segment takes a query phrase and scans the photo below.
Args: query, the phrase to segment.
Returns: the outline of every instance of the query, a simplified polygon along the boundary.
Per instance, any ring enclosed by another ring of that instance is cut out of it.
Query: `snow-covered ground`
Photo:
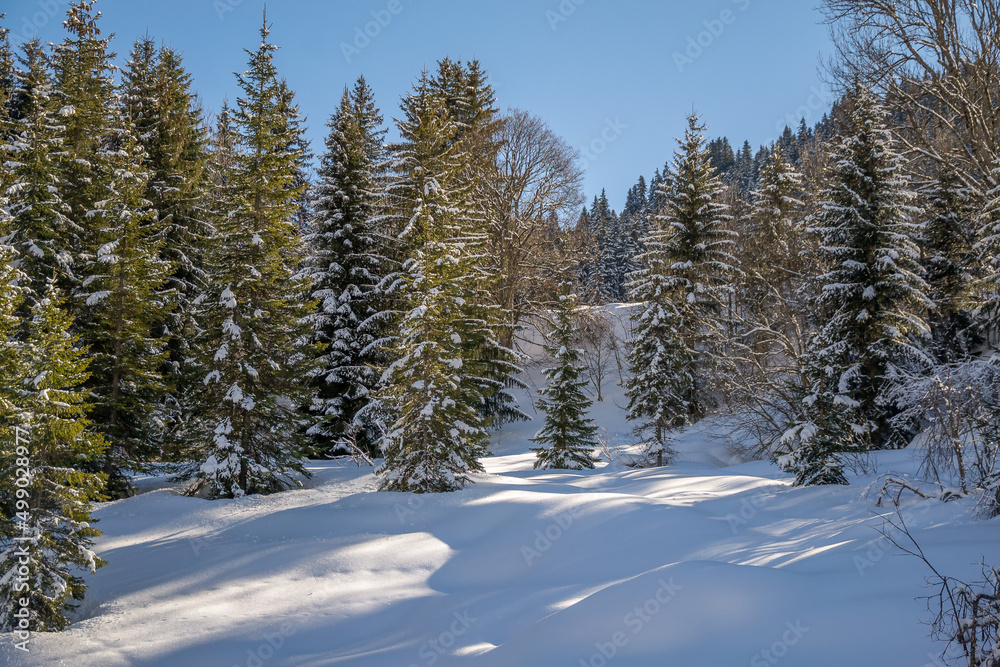
[[[30,656],[11,653],[9,638],[3,639],[10,664],[114,667],[130,665],[189,666],[448,665],[677,665],[930,666],[939,648],[929,640],[921,601],[923,565],[880,542],[878,510],[860,496],[862,487],[794,489],[770,464],[758,462],[723,468],[683,462],[671,468],[634,470],[608,466],[584,473],[532,471],[530,453],[486,459],[487,472],[464,492],[432,496],[378,493],[370,470],[317,464],[312,488],[272,496],[210,502],[159,489],[101,507],[96,514],[105,533],[97,546],[109,565],[94,577],[78,623],[64,633],[34,636]],[[908,509],[910,523],[929,556],[949,572],[972,575],[979,554],[998,554],[998,530],[969,518],[967,506],[928,503]],[[912,470],[911,452],[881,455],[881,466]]]
[[[528,441],[539,423],[506,427],[475,483],[459,493],[421,496],[377,492],[373,472],[333,462],[315,464],[309,489],[218,502],[184,497],[160,480],[145,480],[140,496],[100,506],[94,513],[104,534],[96,548],[109,565],[94,575],[77,623],[63,633],[32,636],[30,655],[12,650],[10,636],[0,638],[0,661],[10,665],[94,667],[263,667],[483,665],[492,667],[737,666],[936,667],[940,647],[928,638],[923,563],[895,551],[877,532],[888,512],[861,495],[871,477],[853,479],[850,487],[794,489],[785,475],[766,462],[738,463],[712,421],[689,430],[679,439],[680,461],[668,468],[635,470],[608,463],[584,472],[533,471]],[[926,502],[906,507],[907,522],[933,562],[948,574],[976,578],[978,559],[999,560],[1000,522],[972,520],[968,505]],[[619,442],[627,439],[619,390],[609,386],[608,399],[594,408],[593,415]],[[915,451],[880,453],[879,470],[916,471]]]

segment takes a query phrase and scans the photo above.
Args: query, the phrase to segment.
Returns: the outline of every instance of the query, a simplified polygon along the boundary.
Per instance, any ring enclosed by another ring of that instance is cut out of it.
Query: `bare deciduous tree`
[[[561,225],[584,201],[581,185],[583,173],[576,163],[577,153],[540,119],[522,110],[513,109],[508,112],[496,139],[499,144],[499,151],[489,174],[482,181],[488,207],[490,230],[488,255],[496,273],[495,301],[506,310],[509,319],[504,344],[511,345],[514,330],[528,312],[535,308],[538,283],[544,282],[553,255],[551,251]]]
[[[1000,568],[981,561],[982,578],[971,583],[943,574],[929,559],[910,531],[901,512],[897,508],[895,519],[888,517],[880,532],[887,541],[904,553],[920,559],[932,573],[927,579],[927,586],[937,589],[935,593],[927,597],[928,609],[934,615],[930,623],[933,638],[947,643],[942,658],[955,665],[962,663],[970,667],[1000,667]]]
[[[623,371],[622,365],[621,342],[618,338],[613,317],[604,309],[591,309],[581,311],[578,320],[578,339],[583,352],[582,358],[586,366],[586,374],[590,381],[595,393],[596,402],[603,402],[603,386],[608,377],[617,367],[620,379]]]
[[[911,151],[940,163],[948,159],[947,151],[957,147],[961,152],[967,177],[995,188],[1000,174],[993,171],[1000,148],[1000,0],[825,0],[824,6],[838,52],[829,69],[836,80],[849,85],[858,78],[883,92],[899,111],[905,114],[909,131],[902,134]]]
[[[973,494],[978,497],[979,512],[988,518],[1000,514],[1000,363],[973,360],[967,362],[938,366],[929,375],[912,378],[899,384],[889,396],[901,410],[897,420],[900,424],[917,423],[921,429],[925,447],[922,472],[953,498]]]

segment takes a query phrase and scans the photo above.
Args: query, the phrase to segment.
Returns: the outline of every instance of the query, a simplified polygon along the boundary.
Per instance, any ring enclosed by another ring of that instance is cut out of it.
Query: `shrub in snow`
[[[931,622],[932,637],[947,644],[942,656],[950,664],[971,667],[1000,667],[1000,568],[981,562],[982,579],[969,583],[942,573],[931,562],[909,530],[901,514],[897,513],[896,520],[889,519],[881,531],[888,541],[905,553],[920,559],[932,573],[926,584],[937,592],[927,598],[929,611],[934,615]]]
[[[582,366],[596,395],[596,402],[604,401],[604,385],[616,367],[620,378],[622,374],[620,354],[620,341],[616,333],[615,320],[605,309],[577,310],[574,318],[577,334],[575,339],[580,348],[580,359]],[[568,266],[566,272],[571,270]]]
[[[848,484],[844,473],[844,457],[862,450],[858,440],[865,431],[863,426],[849,421],[851,410],[856,409],[857,403],[828,388],[829,378],[825,377],[824,369],[819,369],[811,387],[812,393],[802,399],[805,409],[805,417],[786,431],[779,440],[776,463],[784,470],[795,475],[795,484],[800,486],[834,484]]]
[[[971,494],[977,496],[981,513],[989,518],[1000,514],[1000,356],[990,361],[980,360],[937,366],[929,375],[912,377],[892,390],[891,397],[902,411],[897,419],[918,423],[922,429],[918,439],[925,450],[921,473],[940,486],[939,497],[963,497]]]

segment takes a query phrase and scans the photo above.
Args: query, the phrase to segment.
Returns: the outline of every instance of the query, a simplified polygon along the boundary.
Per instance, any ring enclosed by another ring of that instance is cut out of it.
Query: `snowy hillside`
[[[134,665],[252,667],[487,665],[501,667],[559,666],[768,665],[931,666],[942,648],[929,640],[923,601],[923,564],[895,552],[878,534],[884,512],[860,496],[868,479],[852,479],[852,487],[791,488],[786,477],[765,461],[723,467],[727,444],[710,427],[693,428],[680,439],[681,462],[671,468],[636,470],[605,464],[586,472],[533,471],[527,441],[538,422],[506,428],[495,443],[501,455],[484,461],[488,471],[463,492],[422,496],[377,492],[372,471],[331,463],[314,464],[312,488],[269,496],[213,501],[183,497],[161,480],[147,480],[139,497],[102,505],[95,513],[105,534],[96,547],[109,564],[92,577],[80,620],[64,633],[35,635],[30,656],[15,655],[4,637],[8,664],[29,666],[122,667]],[[997,530],[970,518],[969,507],[928,502],[907,508],[907,521],[932,560],[953,575],[973,576],[978,557],[998,552]],[[612,436],[626,434],[615,389],[594,411]],[[880,470],[914,471],[913,452],[880,453]]]

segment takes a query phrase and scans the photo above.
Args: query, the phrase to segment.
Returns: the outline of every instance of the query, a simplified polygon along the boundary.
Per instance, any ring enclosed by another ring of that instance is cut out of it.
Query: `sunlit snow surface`
[[[670,468],[635,470],[607,464],[586,472],[533,471],[528,440],[540,422],[507,427],[495,441],[495,456],[464,492],[422,496],[378,492],[372,471],[331,462],[314,464],[310,489],[219,502],[183,497],[161,479],[144,480],[138,497],[102,505],[94,513],[104,534],[96,548],[109,565],[90,577],[87,599],[69,631],[32,636],[30,655],[12,650],[10,635],[0,638],[0,664],[87,667],[263,667],[484,665],[492,667],[667,666],[685,667],[754,665],[885,667],[932,667],[941,648],[927,637],[923,564],[894,551],[878,534],[885,511],[861,495],[871,477],[853,478],[851,487],[792,489],[786,476],[767,462],[737,463],[712,423],[690,430],[679,439],[680,461]],[[972,520],[968,505],[926,502],[906,507],[906,520],[928,555],[943,572],[975,579],[979,557],[1000,561],[1000,522]],[[620,390],[609,386],[608,397],[593,412],[599,423],[624,440]],[[915,473],[915,451],[881,453],[878,468]]]
[[[685,463],[667,469],[635,470],[607,467],[586,473],[532,472],[530,455],[518,454],[486,460],[488,472],[462,493],[421,497],[376,492],[370,471],[318,464],[313,488],[273,496],[214,502],[181,497],[168,488],[102,506],[96,513],[105,534],[97,546],[109,565],[94,577],[78,623],[65,633],[34,636],[30,656],[11,653],[9,637],[3,640],[9,664],[89,666],[376,665],[600,665],[601,650],[615,653],[614,665],[748,665],[765,650],[781,653],[784,665],[925,666],[936,649],[922,623],[922,565],[876,541],[877,509],[859,497],[862,486],[794,490],[765,462],[720,469]],[[997,527],[971,521],[966,506],[930,504],[909,507],[909,520],[931,559],[957,574],[970,574],[980,553],[998,555]],[[883,456],[883,464],[912,469],[908,451]]]

